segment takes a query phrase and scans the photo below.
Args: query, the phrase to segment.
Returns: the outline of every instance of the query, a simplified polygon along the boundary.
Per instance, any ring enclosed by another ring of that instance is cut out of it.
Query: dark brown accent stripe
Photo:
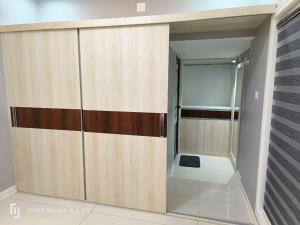
[[[227,111],[203,110],[196,110],[186,109],[182,109],[181,112],[181,117],[184,118],[202,118],[221,119],[231,119],[231,111]],[[239,115],[239,112],[235,112],[234,119],[237,120]]]
[[[83,117],[84,131],[88,132],[105,133],[118,134],[133,135],[144,136],[163,137],[167,137],[167,114],[154,113],[134,112],[121,112],[107,111],[103,111],[83,110]]]
[[[15,107],[11,107],[12,125],[14,127],[32,128],[47,129],[65,130],[78,131],[82,131],[81,122],[81,109],[64,109],[42,108]]]

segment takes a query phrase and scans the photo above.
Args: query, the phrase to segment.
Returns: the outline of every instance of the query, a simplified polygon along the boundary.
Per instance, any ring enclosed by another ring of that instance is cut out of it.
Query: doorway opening
[[[241,114],[243,107],[243,82],[249,59],[249,50],[253,37],[240,37],[234,38],[170,41],[169,85],[168,128],[168,174],[167,197],[167,208],[169,212],[234,223],[254,224],[254,215],[242,185],[239,173],[239,141]]]

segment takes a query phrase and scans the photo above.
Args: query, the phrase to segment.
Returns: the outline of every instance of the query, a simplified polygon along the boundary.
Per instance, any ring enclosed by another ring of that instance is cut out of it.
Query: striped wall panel
[[[272,115],[269,152],[267,175],[264,204],[264,209],[272,225],[300,225],[300,14],[279,28],[278,33],[278,43],[276,67],[276,75],[274,85],[274,91]]]

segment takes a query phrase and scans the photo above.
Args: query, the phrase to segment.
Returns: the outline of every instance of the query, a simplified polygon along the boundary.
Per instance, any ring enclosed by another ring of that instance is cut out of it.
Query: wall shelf
[[[227,110],[229,111],[233,108],[229,106],[200,106],[188,105],[184,105],[180,107],[182,108],[181,109],[199,110],[208,110],[221,111],[225,111],[223,110],[227,111]],[[235,107],[235,110],[238,111],[239,111],[239,107]]]

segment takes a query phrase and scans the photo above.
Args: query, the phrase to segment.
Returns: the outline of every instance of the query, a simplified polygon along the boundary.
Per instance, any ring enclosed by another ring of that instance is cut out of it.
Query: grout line
[[[38,204],[55,207],[68,208],[75,208],[71,206],[63,206],[58,204],[46,203],[39,201],[25,199],[19,198],[13,196],[8,197],[14,200],[25,202]],[[96,205],[93,203],[82,201],[73,200],[69,199],[65,199],[56,197],[52,197],[35,194],[24,193],[24,194],[32,195],[34,197],[38,196],[36,197],[46,198],[50,200],[54,200],[67,201],[71,203],[78,204],[83,204]],[[81,206],[76,206],[76,208],[79,207],[83,207]],[[22,193],[24,192],[16,192],[18,193]]]
[[[57,207],[70,209],[71,208],[75,208],[71,206],[64,206],[56,204],[53,204],[47,203],[31,200],[15,198],[11,198],[11,199],[23,202],[32,203],[43,205],[51,207]],[[68,201],[69,200],[63,199],[58,199],[60,200]],[[82,206],[77,206],[79,207],[74,207],[76,208],[80,208]],[[82,204],[85,204],[83,201]],[[88,204],[92,204],[90,203],[85,203]],[[79,202],[78,202],[79,204],[81,203]],[[56,199],[57,201],[57,198],[55,198]]]
[[[162,225],[168,225],[168,223],[159,223],[148,220],[145,220],[133,217],[125,216],[118,215],[109,213],[100,212],[94,211],[93,213],[97,214],[112,216],[122,218],[124,218],[132,220],[140,221],[150,223]]]
[[[94,204],[94,205],[82,220],[79,224],[80,225],[82,225],[86,220],[88,216],[92,213],[96,206],[96,204]]]

